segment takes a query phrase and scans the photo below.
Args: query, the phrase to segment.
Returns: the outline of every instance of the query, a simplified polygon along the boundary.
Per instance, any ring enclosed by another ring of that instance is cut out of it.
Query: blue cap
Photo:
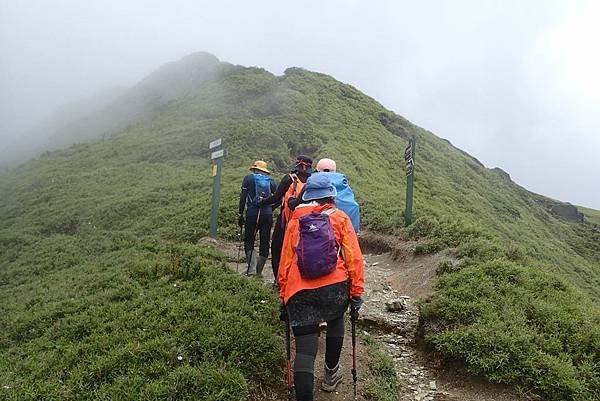
[[[337,191],[335,187],[331,182],[327,174],[320,173],[316,173],[311,175],[308,179],[305,186],[305,190],[302,199],[305,201],[307,201],[337,196]]]

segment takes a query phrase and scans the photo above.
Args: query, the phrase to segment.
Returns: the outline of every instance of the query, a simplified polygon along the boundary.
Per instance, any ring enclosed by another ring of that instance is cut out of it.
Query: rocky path
[[[452,261],[452,257],[444,253],[416,256],[410,250],[410,245],[406,244],[408,249],[380,254],[365,254],[366,268],[366,281],[365,305],[360,318],[362,326],[383,343],[395,362],[401,386],[399,400],[404,401],[514,401],[528,399],[519,395],[517,391],[506,386],[495,385],[446,366],[418,346],[415,338],[418,325],[418,311],[416,300],[430,293],[436,266],[443,260]]]
[[[417,345],[416,336],[418,317],[417,300],[430,294],[436,266],[442,261],[454,262],[450,254],[417,255],[413,253],[414,244],[399,241],[392,249],[389,245],[379,247],[366,245],[365,258],[365,302],[359,320],[361,334],[373,336],[379,340],[395,361],[400,385],[399,401],[518,401],[531,399],[512,388],[491,384],[484,380],[472,377],[460,370],[447,366]],[[315,401],[353,401],[353,389],[350,369],[352,362],[349,329],[342,353],[342,364],[346,372],[344,380],[333,393],[327,393],[318,389],[322,375],[324,355],[324,335],[321,336],[321,342],[315,366]],[[218,247],[235,260],[237,253],[237,244],[219,242]],[[263,280],[269,286],[273,281],[269,260],[265,268]],[[264,393],[258,400],[280,400],[282,395]],[[359,373],[365,357],[359,342],[358,353]],[[359,379],[357,401],[363,401],[362,384]],[[230,268],[236,269],[236,262],[229,261]],[[243,263],[239,263],[239,271],[243,270]]]

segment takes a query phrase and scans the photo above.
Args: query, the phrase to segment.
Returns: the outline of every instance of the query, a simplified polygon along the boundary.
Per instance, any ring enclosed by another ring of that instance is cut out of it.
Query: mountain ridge
[[[226,65],[220,70],[209,56],[207,75],[186,91],[186,66],[171,64],[167,71],[183,71],[181,78],[158,80],[169,87],[162,92],[180,94],[151,105],[149,112],[99,142],[79,144],[54,152],[0,175],[0,293],[16,310],[31,301],[31,294],[25,290],[28,280],[74,275],[82,262],[104,271],[130,275],[126,282],[133,287],[119,303],[138,299],[138,286],[161,285],[141,272],[145,268],[118,254],[113,262],[98,266],[86,260],[80,249],[113,259],[113,252],[126,255],[130,247],[150,258],[171,260],[166,277],[194,277],[194,261],[174,251],[172,260],[162,254],[172,247],[184,247],[186,256],[208,230],[211,181],[208,143],[220,136],[228,153],[224,161],[219,236],[235,240],[239,182],[255,159],[267,160],[277,176],[285,174],[291,160],[299,153],[336,159],[340,170],[346,173],[361,205],[365,228],[416,241],[415,252],[427,253],[447,249],[461,261],[458,265],[440,265],[434,294],[422,303],[423,338],[440,353],[465,363],[471,371],[498,382],[523,383],[553,400],[570,399],[584,400],[598,388],[598,375],[594,372],[600,341],[600,237],[588,222],[574,223],[554,216],[547,209],[554,201],[526,190],[497,169],[489,169],[467,153],[388,110],[372,98],[330,76],[292,67],[279,77],[261,68]],[[407,137],[417,138],[415,174],[415,223],[404,229],[405,174],[404,151]],[[21,325],[29,324],[25,311],[14,318]],[[19,343],[3,340],[6,347],[19,347]],[[171,272],[178,264],[184,262],[185,270]],[[162,262],[148,271],[163,271]],[[203,255],[201,265],[210,264]]]

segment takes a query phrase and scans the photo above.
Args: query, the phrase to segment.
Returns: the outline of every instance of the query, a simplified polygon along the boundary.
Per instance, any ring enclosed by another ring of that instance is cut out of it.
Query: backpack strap
[[[290,172],[288,175],[292,181],[291,187],[292,191],[292,195],[288,195],[290,187],[289,186],[283,197],[282,202],[282,209],[281,213],[283,214],[283,218],[281,220],[281,225],[284,230],[287,224],[287,223],[291,217],[291,211],[288,206],[287,202],[290,196],[296,197],[297,184],[299,179],[297,175],[294,172]]]
[[[328,216],[332,216],[330,215],[334,213],[334,212],[338,210],[336,207],[334,207],[323,211],[322,213],[327,215]]]
[[[254,188],[255,194],[254,198],[251,197],[249,191],[248,192],[247,197],[247,201],[249,205],[253,204],[256,200],[258,197],[258,190],[256,180],[256,174],[258,173],[251,173],[253,174],[252,179],[253,185],[254,183]]]
[[[298,195],[296,193],[297,183],[299,179],[297,175],[294,173],[290,173],[289,175],[292,180],[292,186],[293,194],[294,196]]]
[[[338,253],[337,251],[338,257],[342,257],[340,258],[345,259],[344,256],[341,244],[339,243],[338,242],[336,237],[335,241],[338,248]],[[335,207],[333,207],[323,211],[322,214],[324,214],[328,216],[329,217],[336,211],[339,209]]]

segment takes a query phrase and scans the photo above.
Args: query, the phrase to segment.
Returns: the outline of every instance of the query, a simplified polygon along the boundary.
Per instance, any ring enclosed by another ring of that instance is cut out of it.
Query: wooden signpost
[[[209,235],[213,238],[217,238],[218,219],[218,215],[220,199],[221,175],[223,159],[225,154],[225,150],[221,148],[222,144],[222,140],[220,138],[209,143],[209,150],[213,150],[211,153],[211,159],[213,163],[212,168],[213,183],[212,198],[212,204],[210,222],[210,230]]]

